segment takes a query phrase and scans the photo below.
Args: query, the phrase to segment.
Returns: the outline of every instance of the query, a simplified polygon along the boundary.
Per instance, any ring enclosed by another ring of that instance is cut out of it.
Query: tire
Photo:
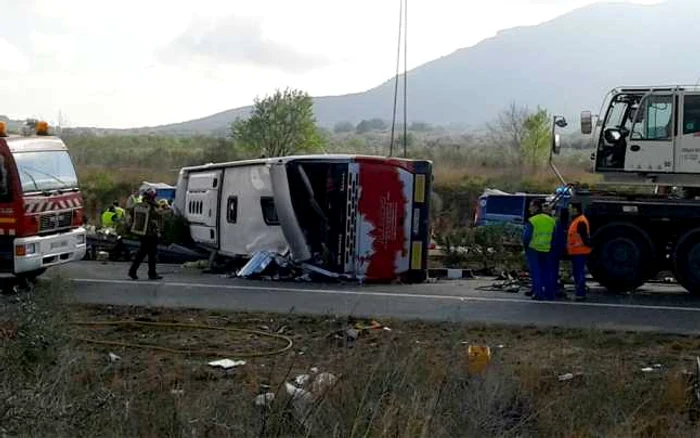
[[[672,255],[672,265],[673,273],[679,283],[688,291],[694,295],[700,295],[700,229],[696,229],[687,233],[680,238],[674,248]]]
[[[593,251],[589,259],[588,268],[593,278],[610,292],[623,292],[632,291],[638,288],[650,279],[650,273],[654,271],[655,252],[653,243],[646,232],[642,229],[632,224],[626,223],[612,223],[603,227],[592,236],[593,244]]]

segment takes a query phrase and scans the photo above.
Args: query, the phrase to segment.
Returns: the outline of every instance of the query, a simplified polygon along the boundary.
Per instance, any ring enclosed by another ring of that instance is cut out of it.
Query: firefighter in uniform
[[[532,291],[533,293],[532,299],[537,300],[554,300],[554,292],[552,288],[551,257],[552,241],[555,228],[555,220],[549,215],[543,212],[543,204],[541,200],[536,199],[531,202],[529,209],[531,216],[525,226],[523,237],[523,244],[525,249],[533,287]]]
[[[570,204],[570,212],[572,219],[567,235],[567,251],[571,258],[573,274],[576,289],[575,294],[575,299],[580,301],[586,299],[586,285],[585,268],[587,259],[591,252],[592,246],[590,239],[590,225],[587,219],[583,214],[582,206],[579,202]]]
[[[131,232],[141,237],[141,244],[129,271],[129,277],[134,280],[138,279],[137,272],[140,265],[148,255],[148,277],[152,280],[157,280],[163,278],[156,271],[156,263],[157,247],[162,225],[161,221],[162,215],[156,200],[156,194],[155,190],[149,189],[144,194],[141,202],[134,207]]]
[[[132,193],[127,199],[126,204],[126,208],[127,218],[133,218],[133,210],[135,206],[142,202],[142,197],[140,193],[140,190],[136,189]]]

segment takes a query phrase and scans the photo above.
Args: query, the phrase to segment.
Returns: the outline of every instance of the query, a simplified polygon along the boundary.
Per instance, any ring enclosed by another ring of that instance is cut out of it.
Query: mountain
[[[644,6],[626,3],[600,3],[579,9],[537,26],[521,27],[506,30],[471,47],[464,48],[408,72],[408,121],[478,126],[491,120],[512,102],[529,107],[543,106],[551,112],[567,116],[575,124],[580,110],[598,110],[606,92],[617,85],[673,84],[692,84],[700,81],[700,58],[696,44],[700,39],[700,30],[695,17],[700,16],[700,0],[670,0],[661,4]],[[363,119],[378,118],[391,119],[394,86],[392,79],[368,91],[350,95],[315,98],[315,112],[320,124],[328,127],[343,120],[357,123]],[[200,119],[176,124],[142,129],[160,133],[223,132],[232,120],[247,113],[250,108],[239,108]]]

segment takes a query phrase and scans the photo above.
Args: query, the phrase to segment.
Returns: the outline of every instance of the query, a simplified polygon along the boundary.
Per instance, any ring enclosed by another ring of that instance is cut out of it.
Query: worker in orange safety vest
[[[592,244],[590,238],[590,226],[589,222],[583,213],[582,205],[579,203],[572,203],[569,208],[572,220],[567,233],[567,253],[571,256],[573,275],[576,289],[575,292],[575,300],[580,301],[585,300],[586,296],[586,278],[585,269],[587,260],[592,250]]]

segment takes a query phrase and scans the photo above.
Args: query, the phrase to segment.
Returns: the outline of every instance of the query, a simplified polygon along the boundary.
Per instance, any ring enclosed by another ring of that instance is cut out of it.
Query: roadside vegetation
[[[312,317],[292,314],[278,315],[69,305],[70,287],[61,280],[40,284],[35,293],[1,297],[0,344],[0,436],[282,437],[538,437],[542,436],[695,437],[699,432],[696,394],[696,356],[700,354],[700,340],[688,337],[578,330],[521,328],[380,320],[378,325],[341,316]],[[72,325],[76,321],[113,321],[117,320],[190,324],[259,330],[291,338],[293,347],[281,354],[251,358],[244,355],[279,349],[285,343],[252,335],[181,328],[89,327]],[[172,354],[158,351],[91,344],[78,339],[147,344],[179,349],[206,349],[231,352],[226,358],[247,360],[245,364],[227,371],[207,365],[217,356]],[[492,359],[482,372],[466,358],[469,345],[491,347]],[[268,404],[255,405],[256,396],[272,392]],[[298,383],[304,390],[291,397],[287,388]]]
[[[144,135],[102,135],[85,131],[65,129],[61,133],[76,163],[87,204],[89,218],[97,217],[98,211],[115,199],[123,199],[144,180],[174,184],[180,167],[205,163],[310,152],[375,154],[388,155],[391,139],[389,123],[380,119],[364,120],[356,124],[339,122],[332,130],[316,127],[310,96],[304,92],[288,89],[257,100],[250,118],[232,121],[229,136],[220,138],[201,136],[195,137]],[[405,142],[407,157],[433,160],[434,164],[433,228],[436,235],[445,235],[470,225],[477,197],[488,187],[510,191],[551,192],[559,182],[547,166],[550,142],[550,115],[543,109],[528,110],[514,104],[499,115],[491,124],[469,131],[414,122],[408,126]],[[556,161],[570,180],[596,184],[597,178],[588,172],[590,155],[583,140],[573,134],[564,138],[564,152]],[[393,151],[403,154],[403,125],[398,125]]]

